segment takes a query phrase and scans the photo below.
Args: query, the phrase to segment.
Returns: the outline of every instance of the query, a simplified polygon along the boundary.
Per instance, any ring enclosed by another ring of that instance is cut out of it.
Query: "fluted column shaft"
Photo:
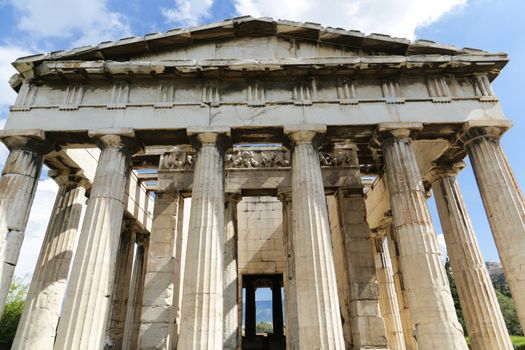
[[[473,349],[486,350],[495,349],[512,350],[513,348],[490,277],[480,251],[472,225],[456,179],[455,170],[451,167],[437,168],[431,174],[432,187],[446,241],[448,255],[455,279],[468,333],[472,341]]]
[[[31,208],[36,191],[43,162],[43,155],[51,149],[50,145],[45,140],[43,132],[35,132],[31,135],[16,135],[6,131],[1,131],[0,138],[10,151],[0,178],[0,315],[2,315],[9,288],[20,252]]]
[[[440,260],[440,254],[436,235],[432,223],[425,195],[423,184],[411,143],[410,130],[406,129],[388,130],[380,136],[384,138],[381,146],[386,168],[393,220],[396,231],[400,253],[400,263],[402,268],[408,303],[416,330],[416,337],[421,349],[467,349],[462,330],[457,318],[447,278],[444,267]]]
[[[383,236],[375,237],[374,244],[375,248],[374,253],[375,260],[377,281],[379,292],[379,299],[381,314],[385,321],[385,326],[387,333],[389,349],[394,350],[404,350],[406,349],[404,340],[401,317],[394,280],[393,272],[387,239]]]
[[[392,226],[390,223],[386,228],[388,250],[393,276],[393,281],[395,289],[397,295],[397,299],[402,326],[404,341],[405,346],[407,350],[417,350],[418,348],[417,343],[415,338],[414,325],[407,303],[406,291],[404,286],[402,273],[399,266],[399,251],[396,247],[398,246],[393,232]]]
[[[503,130],[495,127],[471,128],[467,134],[467,149],[491,229],[512,295],[522,328],[525,329],[525,200],[499,142],[499,138]]]
[[[282,204],[283,220],[282,224],[283,232],[283,243],[286,254],[286,263],[284,276],[285,292],[286,343],[286,350],[299,350],[298,329],[297,300],[296,280],[295,263],[293,247],[293,242],[292,207],[292,197],[290,192],[284,192],[279,194],[278,198],[281,200]]]
[[[293,242],[295,258],[299,347],[306,349],[344,349],[343,331],[339,311],[339,305],[333,254],[331,244],[327,208],[317,147],[315,138],[327,128],[318,127],[314,130],[285,128],[292,143],[292,192],[293,210],[292,214],[293,222]]]
[[[201,349],[218,350],[223,348],[223,313],[224,237],[224,218],[225,210],[223,146],[221,144],[222,134],[213,132],[201,132],[194,135],[198,152],[195,166],[187,248],[189,253],[187,254],[184,279],[182,310],[178,349],[196,350]]]
[[[89,133],[96,140],[102,150],[100,156],[77,247],[58,330],[54,349],[60,350],[73,349],[80,350],[85,349],[102,348],[115,277],[115,268],[124,207],[124,199],[126,184],[129,179],[131,155],[137,148],[131,130],[124,135]]]
[[[129,218],[123,220],[116,262],[116,268],[115,279],[108,322],[107,333],[105,343],[111,346],[111,349],[118,350],[122,349],[124,334],[124,328],[127,316],[131,279],[135,249],[136,232],[135,219]]]
[[[129,298],[127,315],[124,328],[124,337],[122,349],[125,350],[132,350],[137,349],[140,325],[140,320],[143,296],[144,295],[146,268],[146,261],[149,243],[149,237],[144,235],[137,235],[136,240],[136,250],[134,259],[132,277],[129,292]]]
[[[13,349],[32,349],[49,350],[53,347],[65,289],[67,276],[73,253],[73,245],[75,241],[85,196],[85,189],[82,185],[83,181],[78,176],[65,172],[61,173],[50,171],[49,175],[55,178],[59,188],[38,259],[24,306],[24,310],[21,317],[13,344]]]
[[[224,335],[224,350],[237,350],[240,345],[241,339],[239,312],[238,279],[237,248],[237,239],[238,235],[237,228],[237,204],[243,198],[238,194],[229,194],[226,201],[225,216],[224,275],[224,327],[223,331]]]

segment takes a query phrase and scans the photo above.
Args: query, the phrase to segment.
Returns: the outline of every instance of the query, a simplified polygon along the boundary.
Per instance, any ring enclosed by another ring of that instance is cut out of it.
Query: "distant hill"
[[[493,284],[495,289],[508,297],[511,297],[511,295],[508,283],[505,277],[503,268],[500,262],[488,261],[485,263]]]

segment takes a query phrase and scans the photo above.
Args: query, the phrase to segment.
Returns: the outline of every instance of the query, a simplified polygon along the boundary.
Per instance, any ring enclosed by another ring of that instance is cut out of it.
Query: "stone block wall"
[[[263,196],[265,197],[244,197],[237,207],[238,219],[238,262],[239,274],[265,274],[284,273],[285,263],[285,255],[283,242],[282,225],[282,203],[275,197]]]

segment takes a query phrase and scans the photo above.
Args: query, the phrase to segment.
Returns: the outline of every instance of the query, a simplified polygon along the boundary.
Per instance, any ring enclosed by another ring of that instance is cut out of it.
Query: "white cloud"
[[[28,0],[22,1],[10,0],[10,4],[15,8],[19,15],[19,20],[17,24],[18,29],[27,33],[33,38],[37,39],[48,38],[59,38],[72,40],[74,46],[94,44],[104,40],[112,40],[129,35],[131,31],[126,17],[117,12],[111,12],[107,7],[107,0]]]
[[[327,0],[322,1],[316,0],[296,0],[282,1],[277,4],[274,0],[235,0],[235,8],[240,15],[265,16],[289,20],[317,22],[325,26],[340,27],[347,29],[355,29],[367,33],[381,33],[413,39],[417,28],[425,26],[437,20],[446,13],[464,6],[467,0],[383,0],[355,0],[351,1]]]
[[[15,271],[15,275],[21,277],[31,276],[37,261],[43,239],[54,203],[58,187],[55,181],[51,179],[46,179],[39,181],[37,190],[29,218],[24,240],[21,251]]]
[[[161,8],[161,12],[162,14],[168,22],[182,25],[193,26],[199,24],[204,19],[209,16],[209,10],[213,4],[213,0],[175,0],[174,8]]]
[[[445,240],[444,235],[440,233],[441,234],[437,234],[437,239],[439,247],[441,253],[441,257],[442,261],[446,261],[446,260],[448,256],[446,244]]]
[[[8,82],[11,76],[16,73],[16,70],[11,66],[11,62],[20,57],[25,56],[32,54],[32,52],[24,48],[13,46],[0,46],[0,106],[2,109],[4,105],[9,105],[14,103],[16,97],[16,93],[10,86]]]

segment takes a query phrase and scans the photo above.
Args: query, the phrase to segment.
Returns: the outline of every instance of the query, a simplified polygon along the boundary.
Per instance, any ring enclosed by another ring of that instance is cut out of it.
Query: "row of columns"
[[[110,311],[122,218],[125,186],[130,170],[131,156],[139,147],[131,130],[117,134],[109,132],[90,133],[102,150],[78,243],[55,341],[54,349],[89,349],[102,347]],[[379,128],[378,138],[385,161],[397,248],[396,254],[403,274],[403,288],[419,348],[466,349],[466,343],[456,317],[444,269],[439,260],[439,250],[428,210],[422,181],[411,144],[413,128],[383,126]],[[291,322],[299,348],[344,349],[344,344],[327,209],[317,149],[319,137],[326,128],[309,126],[285,129],[292,146],[292,209],[289,238],[295,263],[287,268],[287,275],[294,273],[297,319]],[[177,344],[179,349],[222,349],[224,339],[238,339],[238,335],[230,333],[231,328],[224,329],[225,307],[230,300],[222,296],[231,279],[225,271],[225,209],[223,152],[228,130],[196,130],[188,130],[199,152],[195,168],[187,249],[190,253],[185,258],[183,298]],[[465,132],[465,140],[498,248],[522,324],[525,311],[525,298],[521,298],[525,278],[523,269],[525,237],[523,198],[499,145],[500,127],[475,127]],[[4,300],[18,255],[44,155],[49,148],[42,135],[17,136],[3,134],[3,139],[11,151],[0,181],[0,228],[4,233],[0,241],[1,276],[0,305]],[[457,196],[452,182],[439,179],[437,194],[442,197]],[[47,284],[38,285],[38,281],[45,272],[37,271],[30,298],[37,300]],[[41,336],[31,336],[30,321],[23,321],[17,341]],[[40,267],[53,266],[45,262],[50,253],[43,251],[39,259]],[[479,316],[467,316],[467,325],[475,329]],[[477,298],[492,310],[489,293]],[[479,259],[466,260],[468,268],[479,268]],[[35,307],[24,313],[25,320],[32,319],[32,312],[39,313],[39,308]],[[466,283],[459,282],[460,294],[470,293]],[[47,236],[58,230],[50,225]],[[464,274],[466,280],[475,274],[469,271]],[[487,344],[489,336],[480,340],[480,344]],[[459,261],[453,271],[461,271]]]

